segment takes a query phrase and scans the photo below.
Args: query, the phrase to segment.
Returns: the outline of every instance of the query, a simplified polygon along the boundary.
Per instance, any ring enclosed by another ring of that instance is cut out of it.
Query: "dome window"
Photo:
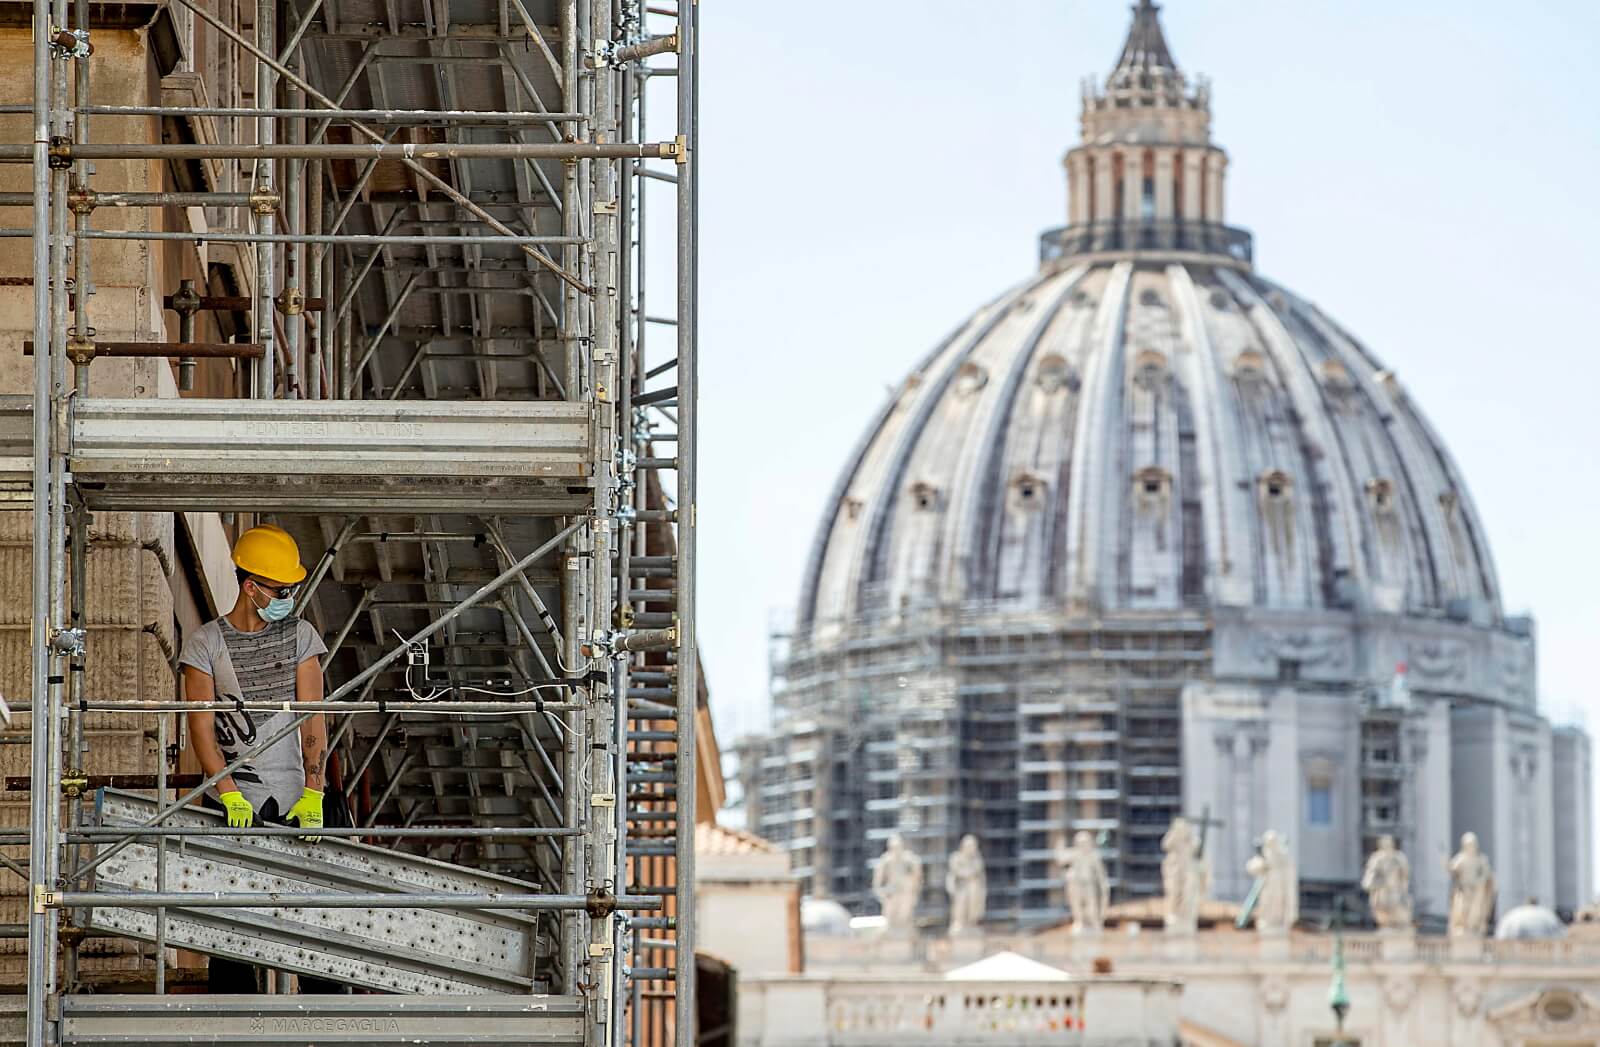
[[[1037,474],[1029,472],[1020,474],[1012,480],[1012,491],[1014,504],[1019,508],[1032,510],[1041,507],[1046,500],[1047,482]]]
[[[1267,504],[1286,502],[1291,498],[1293,483],[1292,478],[1286,473],[1280,470],[1269,470],[1261,475],[1258,481],[1259,493],[1262,501]]]
[[[846,520],[852,522],[858,519],[863,508],[863,503],[862,499],[854,497],[845,497],[842,501],[842,506]]]
[[[1376,478],[1368,481],[1366,485],[1366,492],[1370,503],[1375,513],[1386,515],[1394,511],[1394,486],[1391,480],[1383,478]]]
[[[1221,290],[1214,290],[1209,297],[1209,303],[1213,309],[1220,311],[1228,311],[1231,307],[1231,299]]]
[[[957,393],[964,396],[970,396],[975,394],[984,387],[987,381],[987,373],[984,368],[977,364],[970,361],[962,364],[957,373],[955,381],[955,388]]]
[[[1137,500],[1144,503],[1163,498],[1170,492],[1172,480],[1171,474],[1164,468],[1157,466],[1147,466],[1137,471],[1134,476],[1134,492]]]
[[[1073,393],[1077,392],[1081,384],[1075,371],[1062,355],[1055,353],[1048,353],[1041,358],[1036,374],[1035,381],[1042,391],[1048,394],[1056,392],[1064,387]]]
[[[1235,379],[1243,381],[1257,381],[1265,378],[1267,365],[1265,356],[1259,351],[1252,349],[1247,349],[1240,352],[1234,357],[1231,368],[1232,374]]]
[[[1159,292],[1152,288],[1146,288],[1140,293],[1139,302],[1142,306],[1153,307],[1164,307],[1165,303]]]
[[[1338,360],[1328,359],[1322,362],[1318,370],[1322,385],[1329,398],[1330,404],[1336,409],[1348,409],[1351,405],[1350,395],[1355,388],[1345,365]]]
[[[940,499],[940,493],[938,488],[925,482],[920,481],[912,485],[909,492],[915,507],[922,511],[933,511],[939,509]]]
[[[1157,350],[1144,348],[1134,357],[1133,378],[1135,385],[1148,391],[1153,391],[1166,377],[1168,368],[1166,355]]]

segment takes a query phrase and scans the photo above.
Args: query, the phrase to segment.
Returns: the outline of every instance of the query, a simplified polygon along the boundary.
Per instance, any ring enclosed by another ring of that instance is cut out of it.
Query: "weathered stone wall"
[[[175,695],[173,601],[174,537],[171,513],[98,513],[92,518],[86,578],[88,643],[85,674],[87,695],[115,699],[169,699]],[[90,320],[100,340],[149,340],[164,337],[160,307],[162,257],[147,241],[95,241],[92,252]],[[25,698],[30,687],[31,514],[23,512],[0,512],[0,694]],[[31,240],[0,239],[0,393],[31,393],[33,359],[22,356],[21,341],[32,336]],[[155,719],[128,713],[96,713],[87,717],[83,769],[92,774],[155,772]],[[93,101],[148,105],[153,93],[153,74],[143,39],[136,33],[95,32]],[[91,366],[91,394],[102,396],[156,396],[172,386],[165,361],[100,359]],[[31,102],[31,39],[25,31],[0,31],[0,102]],[[159,167],[143,161],[99,161],[92,182],[100,190],[155,190],[163,188]],[[96,117],[90,131],[100,141],[153,141],[160,134],[155,120]],[[0,775],[27,775],[29,719],[22,715],[6,731],[0,750]],[[129,943],[96,940],[85,945],[85,972],[134,967],[138,957]],[[9,870],[0,870],[0,924],[25,922],[24,881]],[[94,212],[93,227],[105,229],[147,228],[160,214],[140,208],[105,208]],[[0,938],[0,986],[20,984],[25,941]],[[28,821],[28,793],[20,791],[0,791],[0,828],[22,828]],[[0,142],[31,141],[31,119],[24,115],[0,116]],[[30,190],[31,168],[24,165],[0,165],[0,190]],[[0,226],[31,226],[29,210],[0,207]]]

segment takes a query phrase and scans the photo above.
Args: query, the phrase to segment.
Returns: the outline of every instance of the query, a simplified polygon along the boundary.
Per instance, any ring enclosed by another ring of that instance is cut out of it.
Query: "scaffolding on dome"
[[[697,710],[705,704],[695,644],[697,6],[690,0],[261,0],[134,3],[0,3],[0,26],[32,27],[32,94],[0,107],[0,120],[31,129],[0,146],[0,162],[32,171],[31,191],[0,193],[0,207],[32,213],[0,236],[30,240],[32,316],[32,396],[0,397],[0,508],[33,512],[29,696],[8,696],[29,771],[5,784],[28,795],[27,824],[0,835],[0,874],[25,917],[4,936],[26,942],[25,1047],[96,1041],[284,1042],[337,1027],[349,1042],[687,1044],[696,1041],[692,913]],[[311,847],[286,829],[231,830],[187,805],[218,779],[176,765],[185,702],[95,692],[96,658],[113,659],[94,628],[94,543],[112,514],[205,515],[221,533],[267,518],[292,531],[313,568],[298,605],[328,636],[326,699],[291,711],[330,718],[331,786],[348,799],[356,824]],[[404,995],[285,996],[227,997],[171,994],[185,966],[180,947]],[[113,342],[130,320],[96,301],[95,266],[122,250],[138,251],[164,282],[144,289],[156,329]],[[106,359],[171,361],[172,395],[106,395]],[[93,739],[110,724],[135,724],[156,750],[144,767],[98,767]],[[96,965],[109,956],[150,995],[107,995]],[[153,98],[128,97],[148,64]],[[238,875],[206,878],[231,860]]]

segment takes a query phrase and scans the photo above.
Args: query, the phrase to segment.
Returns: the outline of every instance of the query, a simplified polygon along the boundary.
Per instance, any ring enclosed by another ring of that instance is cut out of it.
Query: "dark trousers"
[[[266,970],[253,964],[219,957],[210,957],[208,973],[208,991],[213,994],[259,994],[265,992]],[[348,987],[338,982],[302,974],[299,978],[299,991],[304,994],[342,994],[348,992]],[[324,815],[326,828],[350,827],[343,803],[325,803]],[[257,815],[257,823],[286,825],[278,815],[276,801],[270,798]],[[207,793],[202,800],[203,806],[213,810],[224,811],[223,805]]]

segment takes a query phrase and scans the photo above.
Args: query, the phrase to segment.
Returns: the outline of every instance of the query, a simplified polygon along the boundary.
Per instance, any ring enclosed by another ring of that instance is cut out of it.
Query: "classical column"
[[[1159,220],[1171,220],[1175,215],[1174,178],[1174,169],[1178,151],[1168,148],[1155,150],[1154,184],[1155,202],[1155,218]]]
[[[1123,150],[1123,207],[1122,216],[1126,221],[1137,222],[1141,215],[1141,209],[1143,178],[1143,161],[1144,149],[1140,147]]]
[[[1090,216],[1089,207],[1090,189],[1087,156],[1082,150],[1075,150],[1068,154],[1066,162],[1068,178],[1068,220],[1070,225],[1079,225],[1088,221]]]
[[[1205,213],[1207,221],[1220,224],[1225,221],[1223,185],[1227,160],[1225,155],[1219,151],[1210,151],[1206,157],[1206,192],[1207,196]]]
[[[1204,152],[1190,148],[1181,154],[1181,162],[1183,166],[1183,192],[1182,213],[1185,221],[1196,222],[1203,220],[1202,191],[1204,180],[1203,168]]]
[[[1113,183],[1113,153],[1109,151],[1097,151],[1091,155],[1095,191],[1092,220],[1096,222],[1105,222],[1114,220],[1116,216],[1113,210],[1115,198]]]

